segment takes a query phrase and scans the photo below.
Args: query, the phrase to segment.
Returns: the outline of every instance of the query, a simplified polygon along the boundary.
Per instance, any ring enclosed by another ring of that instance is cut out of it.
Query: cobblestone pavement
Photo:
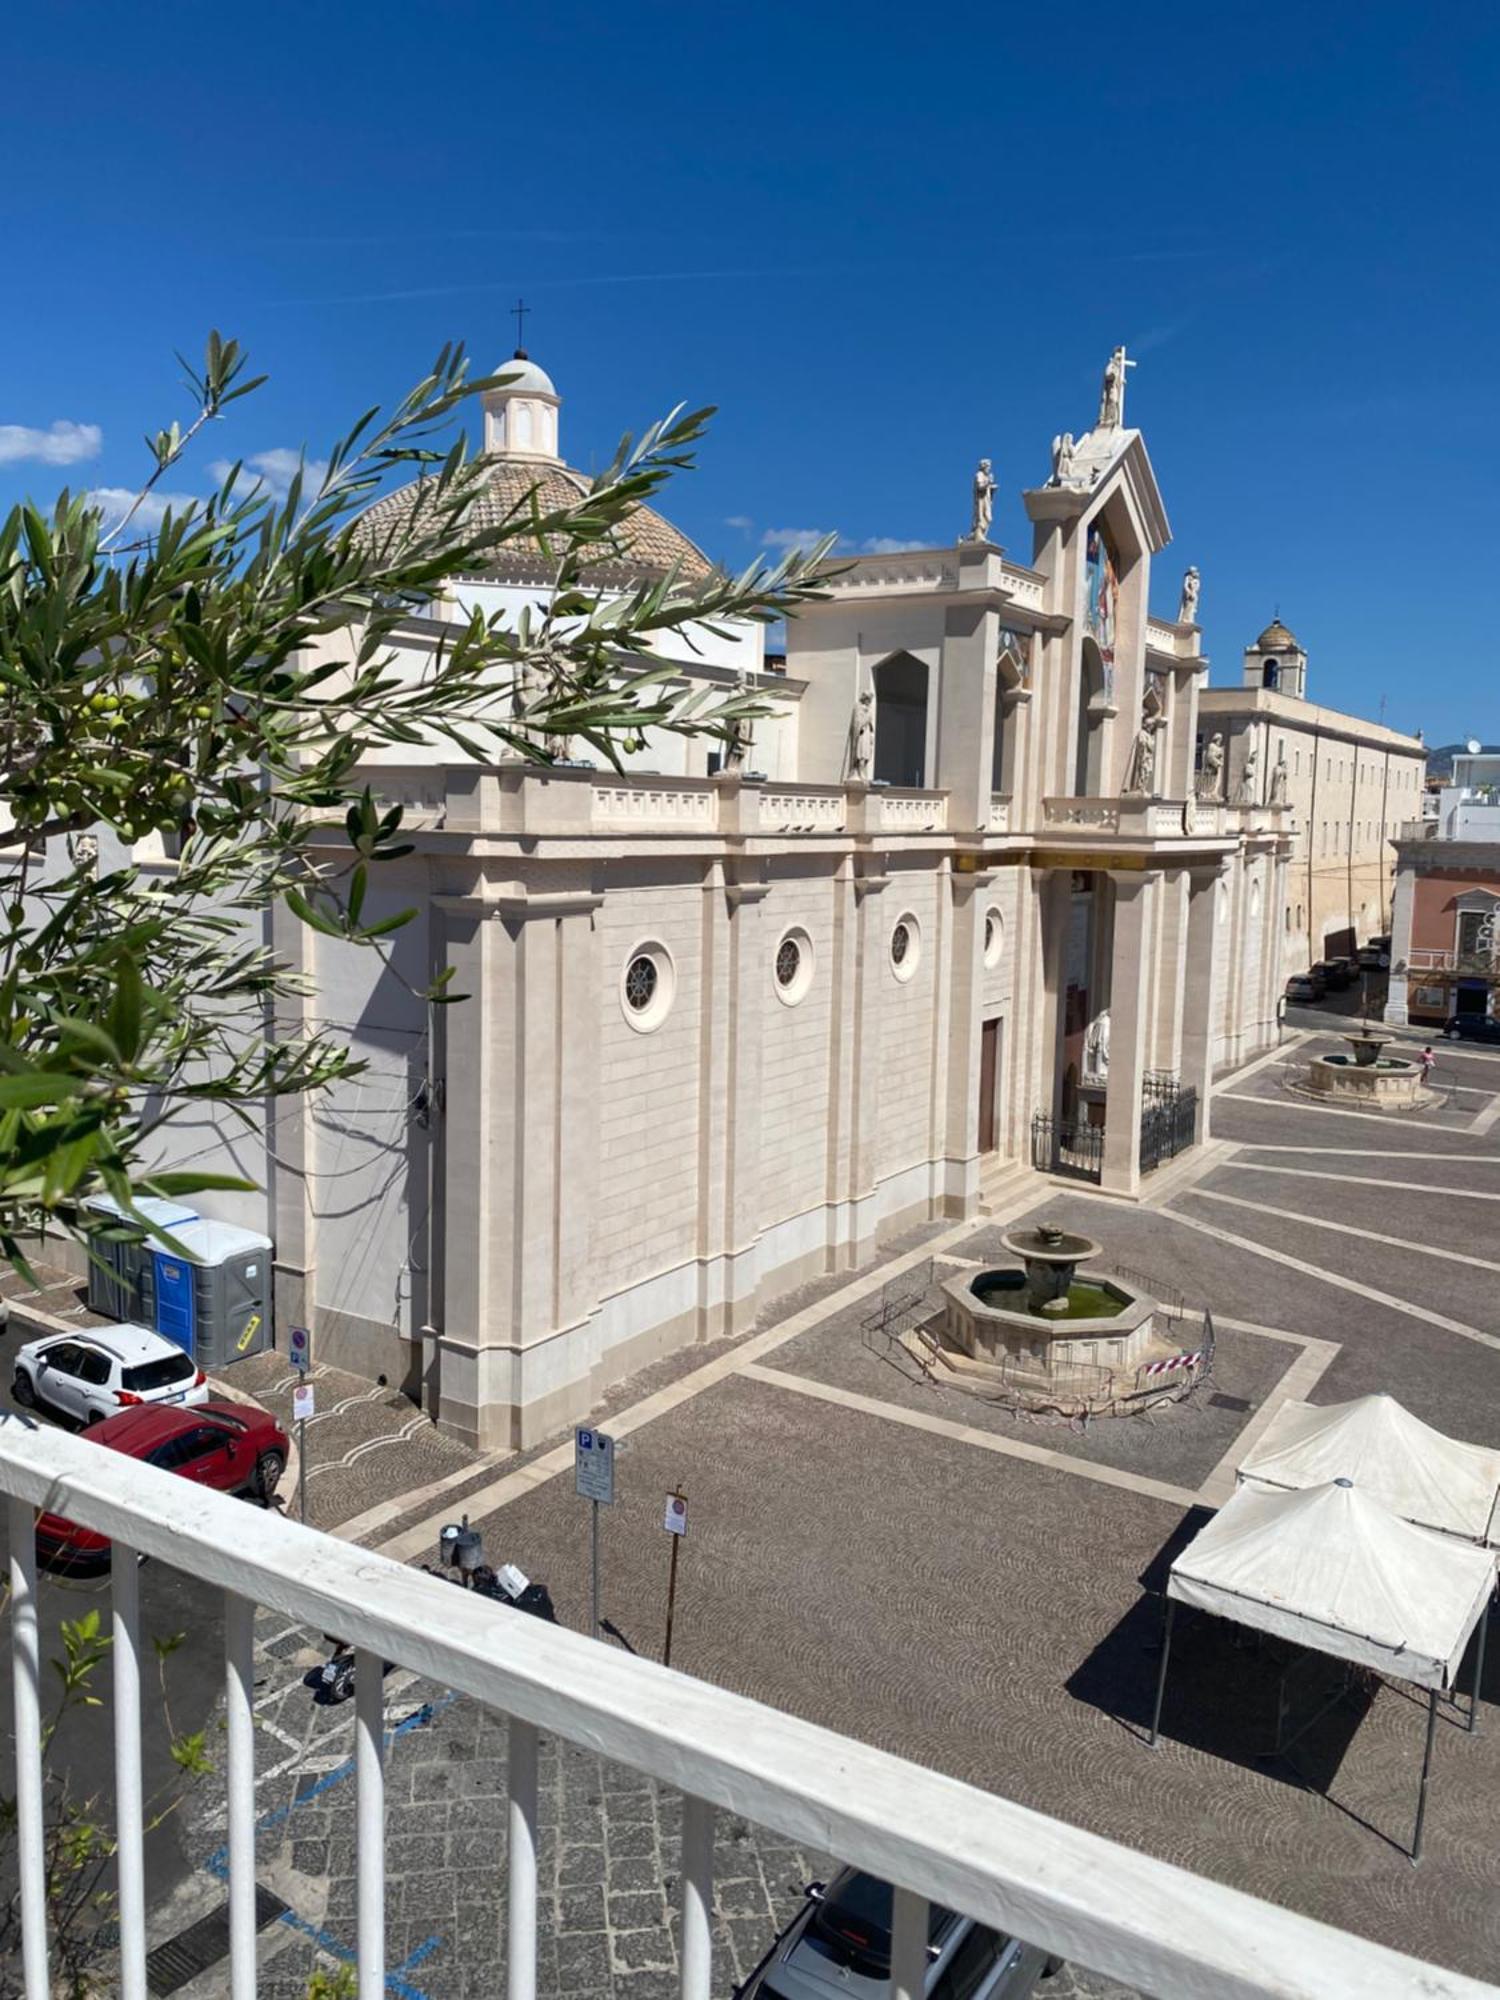
[[[488,2000],[501,1989],[506,1941],[505,1893],[507,1734],[503,1721],[412,1676],[387,1677],[387,1986],[406,2000]],[[635,1773],[573,1746],[543,1738],[539,1780],[539,1992],[547,2000],[676,2000],[678,1800]],[[330,1709],[317,1703],[302,1677],[326,1656],[307,1633],[282,1629],[260,1615],[258,1879],[292,1907],[261,1934],[260,2000],[302,2000],[313,1969],[346,1961],[352,1951],[356,1908],[352,1704]],[[726,1997],[754,1970],[772,1939],[798,1910],[807,1881],[827,1877],[834,1864],[727,1813],[715,1828],[715,1990]],[[206,1790],[197,1803],[193,1832],[213,1895],[221,1895],[223,1813]],[[1069,1968],[1045,1985],[1046,2000],[1133,2000],[1125,1988]],[[181,2000],[215,2000],[229,1990],[223,1962],[181,1990]],[[168,1920],[168,1932],[191,1918],[180,1908]]]
[[[1128,1207],[1061,1185],[1032,1205],[1101,1239],[1107,1260],[1163,1276],[1188,1299],[1211,1304],[1221,1336],[1213,1391],[1234,1399],[1076,1433],[1025,1425],[915,1381],[865,1344],[841,1276],[780,1304],[777,1319],[809,1318],[748,1366],[727,1346],[672,1358],[685,1398],[621,1438],[618,1503],[603,1522],[604,1606],[625,1644],[660,1652],[667,1564],[661,1496],[681,1481],[689,1497],[673,1664],[1307,1913],[1484,1977],[1500,1953],[1500,1865],[1491,1822],[1500,1779],[1500,1729],[1440,1727],[1425,1858],[1415,1872],[1406,1860],[1423,1719],[1400,1686],[1349,1691],[1299,1746],[1300,1774],[1270,1758],[1279,1664],[1211,1619],[1181,1621],[1159,1753],[1144,1750],[1165,1562],[1204,1517],[1185,1499],[1233,1462],[1238,1438],[1311,1355],[1319,1403],[1385,1388],[1450,1434],[1500,1446],[1500,1317],[1495,1288],[1500,1129],[1472,1130],[1500,1083],[1496,1059],[1463,1057],[1453,1065],[1465,1096],[1437,1119],[1337,1115],[1293,1097],[1273,1064],[1233,1086],[1214,1106],[1219,1150],[1156,1206]],[[424,1996],[494,1991],[503,1936],[503,1736],[472,1707],[390,1679],[393,1779],[391,1942],[401,1992]],[[557,1996],[669,1993],[670,1929],[659,1873],[673,1875],[672,1806],[636,1781],[553,1745],[547,1752],[545,1974]],[[348,1950],[352,1931],[348,1712],[317,1710],[299,1683],[301,1634],[267,1657],[265,1769],[262,1876],[293,1908],[269,1933],[266,1994],[292,1995],[317,1949]],[[490,1561],[511,1559],[550,1585],[563,1622],[582,1627],[587,1589],[587,1519],[566,1475],[536,1485],[481,1521]],[[727,1823],[721,1866],[721,1965],[736,1979],[789,1913],[815,1859]],[[994,1224],[941,1233],[939,1255],[982,1259],[994,1250]],[[1316,1662],[1289,1683],[1299,1716],[1317,1708],[1326,1686]],[[1056,1990],[1098,2000],[1121,1989],[1071,1972]],[[1500,1661],[1492,1647],[1484,1705],[1500,1702]],[[731,1365],[697,1390],[691,1376],[713,1355]]]

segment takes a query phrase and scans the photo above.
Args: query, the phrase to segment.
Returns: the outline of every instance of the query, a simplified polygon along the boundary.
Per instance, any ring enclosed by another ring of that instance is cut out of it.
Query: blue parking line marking
[[[256,1833],[266,1832],[285,1822],[293,1812],[349,1778],[356,1768],[353,1757],[321,1777],[307,1792],[256,1820]],[[431,1996],[401,1977],[441,1947],[445,1940],[436,1933],[423,1941],[398,1967],[387,1972],[384,1986],[400,2000],[431,2000]],[[302,1934],[343,1963],[356,1964],[356,1953],[330,1934],[289,1908],[276,1921]],[[426,1703],[386,1733],[386,1747],[415,1728],[428,1726],[459,1697],[452,1689],[435,1701]],[[228,1881],[228,1847],[225,1843],[202,1864],[206,1872],[223,1883]]]

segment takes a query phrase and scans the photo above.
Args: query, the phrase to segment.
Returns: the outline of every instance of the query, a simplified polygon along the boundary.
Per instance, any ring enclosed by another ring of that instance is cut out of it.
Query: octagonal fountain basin
[[[948,1342],[975,1362],[996,1364],[1041,1386],[1056,1382],[1081,1366],[1113,1370],[1135,1368],[1152,1353],[1158,1303],[1118,1278],[1103,1276],[1080,1280],[1071,1276],[1071,1266],[1052,1263],[1046,1268],[1055,1275],[1068,1268],[1070,1277],[1062,1289],[1037,1298],[1031,1268],[1000,1267],[959,1276],[945,1282],[945,1331]],[[1092,1254],[1097,1248],[1086,1239],[1076,1238]],[[1030,1231],[1011,1233],[1025,1239]]]
[[[1347,1036],[1351,1053],[1311,1057],[1306,1080],[1308,1089],[1327,1099],[1358,1104],[1364,1108],[1397,1109],[1412,1107],[1426,1099],[1420,1064],[1404,1058],[1386,1057],[1381,1053],[1394,1039],[1368,1030]]]

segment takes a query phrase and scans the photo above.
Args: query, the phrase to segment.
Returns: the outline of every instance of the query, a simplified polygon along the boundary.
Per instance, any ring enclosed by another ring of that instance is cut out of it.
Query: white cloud
[[[52,465],[69,465],[98,457],[102,449],[103,436],[101,426],[58,420],[45,430],[21,425],[0,425],[0,464],[29,460]]]
[[[751,531],[754,525],[753,521],[749,516],[737,515],[725,518],[725,525],[731,528],[745,532]]]
[[[874,537],[859,541],[835,533],[835,553],[880,555],[896,553],[933,546],[929,541],[892,537]],[[767,530],[761,538],[762,546],[783,551],[809,549],[836,531],[787,528]]]
[[[140,504],[130,518],[130,531],[152,532],[159,527],[167,510],[179,514],[194,504],[201,504],[198,495],[154,489]],[[86,498],[104,513],[106,530],[119,524],[130,510],[140,489],[127,487],[90,488]]]
[[[327,460],[305,459],[299,450],[281,447],[250,455],[243,461],[240,483],[248,488],[261,484],[272,499],[284,499],[300,466],[303,470],[303,492],[306,497],[317,492],[327,471]],[[233,468],[233,460],[221,459],[212,462],[207,469],[215,482],[222,483]]]
[[[825,539],[832,530],[783,528],[766,530],[761,537],[761,545],[766,548],[788,551],[810,549]]]

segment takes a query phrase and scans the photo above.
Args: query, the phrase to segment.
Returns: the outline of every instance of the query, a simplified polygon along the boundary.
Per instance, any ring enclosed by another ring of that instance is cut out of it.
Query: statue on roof
[[[1052,470],[1050,484],[1058,486],[1068,483],[1071,476],[1073,459],[1076,447],[1072,433],[1065,432],[1054,437],[1051,448]]]
[[[1249,805],[1256,804],[1256,773],[1258,762],[1258,745],[1254,735],[1247,736],[1243,763],[1236,795],[1236,804]]]
[[[1216,800],[1222,796],[1225,745],[1223,733],[1216,731],[1206,747],[1198,785],[1199,795],[1205,799]]]
[[[1201,584],[1200,574],[1196,566],[1190,566],[1184,575],[1178,614],[1178,624],[1197,625],[1198,613]]]
[[[997,484],[992,474],[990,458],[985,457],[980,460],[973,477],[971,527],[967,540],[977,543],[988,542],[993,510],[993,499]]]
[[[1284,807],[1288,804],[1289,782],[1289,774],[1283,749],[1279,754],[1271,773],[1268,802],[1271,807]]]
[[[1126,348],[1122,345],[1114,348],[1104,373],[1097,427],[1101,429],[1114,429],[1123,425],[1126,382],[1126,371],[1137,364],[1127,358]]]

